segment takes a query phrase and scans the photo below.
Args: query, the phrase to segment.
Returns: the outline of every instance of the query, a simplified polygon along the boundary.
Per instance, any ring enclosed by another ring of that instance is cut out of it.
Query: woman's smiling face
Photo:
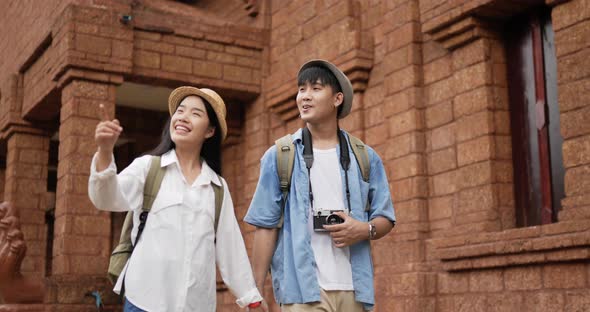
[[[178,146],[178,145],[182,146],[186,144],[193,144],[202,145],[205,140],[213,136],[216,128],[210,126],[210,122],[203,99],[197,96],[190,95],[182,100],[171,118],[170,129],[171,140]]]

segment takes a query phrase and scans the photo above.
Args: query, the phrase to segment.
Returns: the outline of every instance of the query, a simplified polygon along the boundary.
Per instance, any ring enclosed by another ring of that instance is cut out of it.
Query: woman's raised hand
[[[95,134],[95,141],[98,147],[98,152],[102,154],[112,154],[114,146],[121,133],[123,129],[117,119],[111,120],[108,117],[103,104],[100,104],[99,109],[100,116],[101,120],[96,127]]]
[[[103,104],[100,104],[99,109],[100,118],[101,120],[96,127],[95,134],[95,141],[98,147],[96,166],[96,171],[100,172],[106,169],[109,165],[112,159],[112,157],[114,146],[120,135],[123,129],[117,119],[111,120],[110,121]]]

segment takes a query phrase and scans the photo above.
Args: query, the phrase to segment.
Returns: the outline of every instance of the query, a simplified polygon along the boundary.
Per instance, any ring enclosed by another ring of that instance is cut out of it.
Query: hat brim
[[[187,86],[183,86],[173,90],[170,95],[168,100],[169,112],[172,117],[181,101],[188,96],[194,95],[200,97],[208,102],[212,107],[218,119],[222,138],[222,141],[225,140],[227,134],[226,113],[226,109],[225,104],[221,97],[217,93],[212,90],[203,88],[203,89]]]
[[[354,94],[352,85],[350,81],[344,73],[337,67],[333,64],[327,61],[319,59],[315,59],[307,62],[299,69],[298,75],[307,68],[312,67],[324,67],[331,71],[334,75],[339,83],[343,93],[344,97],[341,109],[337,117],[339,119],[346,117],[350,113],[352,106],[353,98]]]

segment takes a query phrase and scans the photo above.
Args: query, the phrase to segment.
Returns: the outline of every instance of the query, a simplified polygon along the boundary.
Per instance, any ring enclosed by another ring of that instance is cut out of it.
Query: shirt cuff
[[[246,307],[248,304],[256,302],[262,301],[263,299],[259,292],[257,288],[253,288],[240,298],[236,299],[236,303],[242,308]]]
[[[274,222],[264,222],[254,218],[249,217],[249,215],[246,215],[243,220],[245,222],[253,226],[258,227],[269,229],[279,228],[280,220],[280,219],[273,223]]]
[[[100,172],[96,172],[96,165],[98,154],[99,153],[95,153],[92,159],[90,171],[91,177],[99,180],[104,179],[111,176],[116,175],[117,171],[116,166],[114,160],[114,155],[111,154],[111,161],[108,167],[104,170]]]

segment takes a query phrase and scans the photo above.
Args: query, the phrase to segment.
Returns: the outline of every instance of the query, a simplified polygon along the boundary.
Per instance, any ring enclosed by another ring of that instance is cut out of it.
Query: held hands
[[[246,307],[246,311],[248,312],[252,311],[253,312],[259,312],[257,311],[265,312],[269,312],[269,308],[265,300],[263,300],[260,305],[254,308]]]
[[[95,141],[98,147],[99,153],[107,154],[110,156],[113,151],[114,146],[121,133],[123,129],[117,119],[111,120],[110,121],[103,104],[100,104],[99,111],[101,120],[98,124],[95,131]]]
[[[368,227],[367,223],[359,221],[355,219],[347,214],[343,212],[334,212],[338,215],[345,221],[343,223],[334,225],[323,225],[324,229],[328,230],[336,247],[341,248],[349,246],[354,244],[360,241],[368,239]]]

